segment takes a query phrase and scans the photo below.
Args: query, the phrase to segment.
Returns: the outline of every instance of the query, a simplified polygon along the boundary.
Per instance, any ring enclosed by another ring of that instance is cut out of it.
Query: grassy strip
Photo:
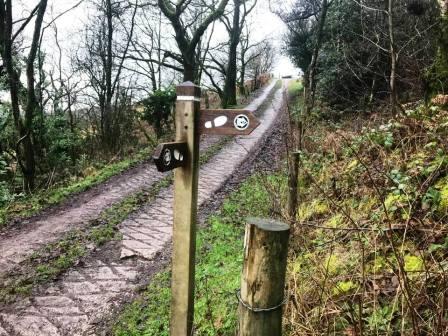
[[[208,219],[208,226],[198,231],[196,275],[195,332],[200,335],[234,335],[237,321],[235,292],[239,285],[242,262],[244,227],[244,218],[248,216],[268,216],[270,209],[270,194],[264,186],[264,178],[260,175],[255,175],[250,178],[235,192],[226,199],[220,211]],[[116,336],[165,336],[169,336],[170,276],[170,270],[165,270],[155,276],[140,298],[126,307],[114,326],[112,334]]]
[[[201,155],[199,159],[199,166],[201,166],[206,163],[216,154],[222,149],[223,149],[226,144],[233,138],[228,136],[222,138],[217,142],[212,145],[203,153]]]
[[[282,87],[283,83],[284,82],[280,79],[278,80],[277,80],[275,85],[274,88],[276,90],[280,89]]]
[[[53,188],[49,190],[40,192],[15,200],[7,206],[0,209],[0,228],[16,218],[27,217],[34,215],[50,206],[61,203],[73,195],[87,190],[104,182],[110,178],[123,172],[133,166],[146,160],[153,151],[154,147],[148,147],[141,151],[133,157],[114,163],[106,165],[94,173],[73,183],[66,185]]]
[[[19,296],[25,296],[30,294],[32,289],[38,285],[55,279],[67,270],[75,265],[92,250],[101,246],[110,241],[122,239],[118,233],[117,226],[133,212],[139,209],[142,205],[152,201],[162,188],[168,187],[172,183],[173,175],[168,175],[151,188],[128,196],[118,203],[103,211],[97,220],[94,220],[88,228],[70,231],[65,237],[58,241],[47,245],[33,254],[21,267],[17,272],[8,275],[0,279],[1,284],[0,291],[0,303],[9,303],[15,300]],[[200,157],[200,165],[204,164],[225,146],[230,138],[226,137],[209,147]]]
[[[298,94],[299,92],[303,90],[303,85],[301,80],[290,80],[288,84],[288,93],[291,95]]]

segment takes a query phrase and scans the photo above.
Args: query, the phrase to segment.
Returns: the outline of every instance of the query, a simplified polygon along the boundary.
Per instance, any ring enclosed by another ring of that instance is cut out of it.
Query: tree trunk
[[[185,82],[189,82],[196,83],[198,79],[196,77],[196,62],[195,51],[191,50],[187,52],[184,52],[183,60],[184,76],[183,81]]]
[[[230,105],[237,105],[236,94],[237,66],[237,50],[241,31],[240,26],[240,10],[241,0],[234,0],[234,4],[233,23],[230,35],[229,56],[226,75],[222,102],[223,108],[225,108]]]
[[[185,82],[193,82],[193,84],[196,80],[195,76],[195,72],[194,65],[191,63],[184,62],[183,67],[184,67],[183,80]]]
[[[389,84],[390,84],[390,98],[391,110],[393,114],[395,114],[398,100],[397,98],[396,85],[396,77],[397,57],[395,49],[394,35],[393,16],[393,0],[388,0],[388,23],[390,51],[391,64]]]
[[[157,52],[159,64],[158,62],[158,88],[159,90],[162,86],[162,68],[160,64],[162,63],[162,46],[162,36],[161,38],[162,30],[162,12],[160,12],[159,15],[157,38],[158,42],[158,50]]]
[[[47,0],[41,0],[36,19],[32,42],[26,65],[27,87],[27,101],[25,111],[25,127],[28,135],[24,140],[24,151],[26,167],[25,178],[25,185],[26,189],[31,191],[34,187],[35,167],[34,147],[32,141],[33,122],[36,109],[38,108],[38,103],[35,91],[34,63],[37,55],[39,44],[43,20],[47,5]]]
[[[16,151],[18,163],[22,171],[24,180],[24,189],[28,192],[34,189],[35,171],[35,162],[33,140],[33,124],[34,114],[38,104],[35,92],[34,66],[39,44],[42,24],[47,5],[47,0],[40,0],[39,7],[37,13],[31,46],[26,62],[26,66],[27,88],[24,120],[20,114],[20,106],[19,93],[22,87],[19,75],[14,63],[13,44],[13,34],[12,1],[10,0],[0,2],[1,48],[2,57],[5,66],[8,79],[9,89],[11,100],[11,108],[15,127],[17,131],[19,138],[16,144]]]
[[[74,142],[76,136],[75,127],[75,121],[74,114],[72,108],[72,100],[70,94],[71,94],[67,89],[67,105],[68,103],[67,111],[69,118],[69,125],[71,134],[73,138],[72,138],[70,151],[70,155],[73,166],[76,164],[76,152]]]
[[[184,82],[191,82],[197,85],[199,85],[200,81],[199,75],[199,64],[197,63],[195,50],[190,53],[187,54],[189,55],[185,57],[185,59],[183,63],[184,69]]]
[[[112,115],[113,111],[112,106],[113,91],[112,84],[113,53],[112,49],[113,37],[114,26],[113,28],[113,17],[111,0],[106,0],[106,8],[107,30],[107,43],[105,71],[105,78],[106,92],[104,114],[104,143],[109,150],[113,150],[114,138],[112,130]]]
[[[245,57],[246,51],[244,45],[242,45],[241,48],[241,59],[240,78],[239,84],[240,94],[241,94],[247,97],[247,93],[245,87],[245,82],[246,68],[246,64]]]
[[[5,36],[3,40],[3,53],[2,57],[6,67],[8,78],[9,89],[11,100],[11,108],[13,116],[15,128],[18,133],[19,137],[16,147],[16,153],[18,162],[25,179],[29,168],[23,160],[24,156],[22,147],[22,143],[27,137],[30,138],[29,133],[28,136],[20,114],[19,96],[20,84],[20,79],[14,67],[12,52],[12,44],[11,37],[12,29],[11,0],[7,1],[7,2],[7,8],[5,18],[5,30],[4,32]],[[32,181],[28,178],[24,185],[32,185]],[[25,190],[29,190],[27,186]]]
[[[307,81],[308,85],[306,88],[304,97],[305,97],[304,105],[305,111],[304,115],[306,116],[310,114],[314,106],[315,94],[315,88],[316,86],[315,79],[317,64],[318,57],[322,42],[325,23],[329,5],[327,0],[323,0],[321,12],[319,16],[318,28],[316,34],[316,43],[314,47],[311,61],[307,71],[308,75]]]

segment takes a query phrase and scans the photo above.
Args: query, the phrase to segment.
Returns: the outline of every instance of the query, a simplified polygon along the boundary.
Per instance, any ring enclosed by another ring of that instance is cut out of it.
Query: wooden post
[[[282,327],[282,307],[284,303],[284,293],[288,246],[290,227],[284,223],[269,219],[249,218],[246,226],[244,256],[244,262],[241,280],[241,286],[239,310],[239,336],[280,336]]]
[[[198,123],[200,108],[200,88],[189,81],[177,86],[176,121],[176,142],[187,142],[188,150],[185,166],[175,170],[174,177],[174,215],[173,238],[172,267],[172,288],[171,321],[170,331],[171,336],[190,336],[193,324],[194,304],[194,282],[197,208],[199,141]]]

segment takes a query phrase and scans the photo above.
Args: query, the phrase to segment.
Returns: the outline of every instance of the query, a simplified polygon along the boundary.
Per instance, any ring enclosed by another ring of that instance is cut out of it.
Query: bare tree
[[[135,21],[138,5],[121,1],[109,0],[98,0],[96,4],[97,14],[85,31],[85,38],[82,50],[83,54],[77,56],[77,61],[80,71],[86,74],[89,79],[91,89],[94,91],[94,103],[98,105],[93,110],[99,109],[100,119],[99,126],[103,146],[110,151],[114,150],[119,139],[117,132],[117,125],[114,120],[114,116],[117,111],[122,88],[124,65],[130,46],[135,26]],[[125,18],[130,10],[130,17]]]
[[[226,63],[228,54],[224,51],[228,46],[228,42],[222,42],[213,47],[209,48],[208,52],[205,56],[204,62],[201,65],[203,73],[207,74],[208,81],[210,85],[205,84],[210,90],[218,94],[218,95],[222,103],[224,96],[224,91],[223,89],[227,72]]]
[[[166,24],[163,20],[163,14],[159,11],[155,11],[153,6],[147,5],[143,5],[137,17],[135,33],[131,41],[132,45],[127,56],[128,59],[134,61],[133,65],[129,70],[139,74],[140,77],[149,81],[150,87],[141,88],[148,94],[161,88],[164,81],[168,76],[168,82],[173,79],[172,73],[183,73],[182,63],[178,61],[177,55],[171,50],[170,45],[171,41],[164,36],[167,32]]]
[[[24,186],[26,191],[30,191],[34,189],[36,168],[35,156],[33,142],[33,120],[38,104],[35,88],[35,63],[38,50],[41,33],[42,25],[47,6],[47,0],[41,0],[32,11],[29,16],[17,21],[13,21],[13,9],[12,0],[0,0],[0,22],[1,54],[6,70],[11,101],[11,108],[15,126],[19,136],[16,147],[17,160],[24,176]],[[26,76],[26,87],[20,82],[20,64],[15,61],[17,54],[17,50],[15,47],[16,40],[33,18],[35,18],[34,28],[31,43],[28,54],[25,60]],[[20,99],[21,91],[26,88],[26,92],[25,99]],[[25,112],[23,118],[21,115],[21,106]],[[20,26],[14,31],[16,23],[20,23]]]
[[[252,43],[251,40],[250,31],[248,27],[246,27],[246,33],[241,36],[239,49],[239,77],[238,84],[240,93],[244,95],[249,94],[246,92],[245,83],[248,64],[251,64],[255,59],[261,55],[262,49],[258,48],[262,42],[258,42]]]
[[[230,14],[222,16],[221,19],[225,26],[229,35],[228,57],[222,103],[223,107],[227,107],[229,105],[236,105],[237,103],[236,99],[237,77],[237,50],[241,40],[240,40],[247,17],[253,10],[257,4],[257,0],[252,1],[251,3],[247,0],[233,0],[233,9]]]
[[[264,40],[254,48],[251,51],[248,58],[250,61],[247,63],[246,70],[252,81],[252,85],[251,90],[254,90],[260,87],[259,78],[260,75],[269,73],[272,69],[274,65],[274,60],[276,53],[273,46],[270,41]]]

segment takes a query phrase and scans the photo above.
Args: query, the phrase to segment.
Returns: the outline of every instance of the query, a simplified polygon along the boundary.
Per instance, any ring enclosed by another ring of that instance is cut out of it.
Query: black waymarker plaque
[[[153,156],[153,160],[159,172],[166,172],[183,166],[186,164],[188,152],[188,148],[187,143],[171,142],[173,143],[163,143],[158,145],[155,151]]]

